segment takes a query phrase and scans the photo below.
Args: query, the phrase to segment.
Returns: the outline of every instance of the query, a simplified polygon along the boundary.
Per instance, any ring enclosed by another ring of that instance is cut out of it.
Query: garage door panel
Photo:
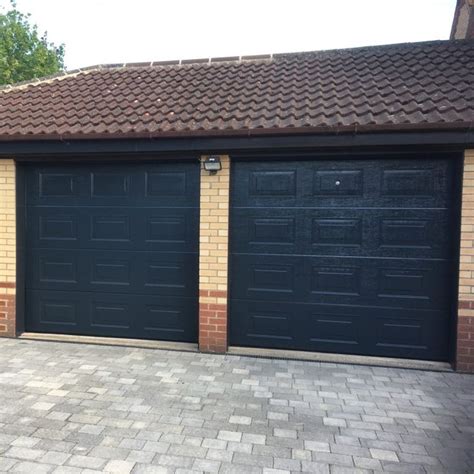
[[[452,231],[452,217],[444,210],[420,210],[386,211],[374,213],[374,224],[375,228],[374,237],[375,244],[378,248],[381,255],[387,257],[396,257],[402,254],[404,258],[422,258],[445,259],[451,258],[450,249],[451,240],[449,236]]]
[[[446,335],[449,330],[449,319],[444,311],[410,311],[400,314],[393,310],[386,310],[375,318],[374,328],[375,334],[374,340],[375,342],[374,353],[381,355],[387,354],[392,357],[406,357],[420,359],[445,360],[448,349],[448,339]]]
[[[243,273],[236,278],[233,285],[232,294],[233,298],[242,299],[248,299],[272,301],[297,301],[303,297],[307,289],[297,285],[302,275],[302,269],[301,267],[302,259],[298,257],[286,256],[275,257],[262,255],[258,256],[240,255],[235,255],[232,261],[232,268],[239,268]]]
[[[168,253],[164,254],[152,253],[147,252],[140,256],[138,260],[145,270],[141,273],[144,277],[144,287],[146,291],[157,295],[184,296],[191,294],[196,294],[198,290],[198,283],[194,274],[188,270],[198,267],[198,255],[194,253]]]
[[[346,159],[342,157],[299,161],[234,161],[232,194],[231,279],[231,305],[230,344],[400,357],[446,359],[448,354],[448,324],[452,307],[453,289],[450,283],[455,263],[452,253],[453,245],[455,166],[450,158],[418,154],[387,158],[373,155],[371,159]]]
[[[231,327],[231,340],[239,340],[241,344],[254,347],[295,349],[319,352],[334,352],[348,354],[367,353],[377,356],[402,357],[438,360],[443,360],[447,349],[447,342],[443,336],[448,327],[448,321],[441,311],[398,310],[383,308],[359,307],[277,303],[233,300],[231,310],[236,321]]]
[[[145,242],[144,248],[148,250],[156,250],[174,252],[198,252],[199,241],[196,237],[196,230],[199,226],[199,209],[145,209],[143,218],[144,228],[142,229]]]
[[[306,337],[307,349],[315,351],[349,353],[368,352],[373,355],[394,357],[425,358],[440,360],[444,358],[447,349],[446,340],[439,336],[447,330],[447,320],[441,312],[437,311],[407,310],[402,311],[388,308],[354,307],[315,305],[306,310]]]
[[[29,229],[27,236],[27,243],[28,247],[82,249],[95,248],[130,248],[137,243],[137,236],[135,230],[139,221],[139,216],[134,213],[132,208],[104,207],[99,209],[95,208],[82,207],[72,208],[56,206],[38,207],[29,206],[27,209]]]
[[[361,266],[359,261],[347,259],[340,261],[332,259],[314,259],[310,262],[302,262],[303,265],[309,263],[309,271],[305,272],[304,278],[308,280],[310,285],[309,291],[311,295],[306,295],[308,300],[316,302],[345,302],[348,304],[360,304],[370,290],[370,286],[371,272]]]
[[[239,182],[239,193],[234,193],[234,206],[239,207],[314,207],[316,201],[319,207],[353,207],[354,201],[365,207],[419,207],[444,208],[449,207],[449,189],[453,179],[452,170],[446,160],[420,155],[420,159],[411,160],[385,159],[382,155],[379,161],[365,160],[340,160],[318,160],[303,162],[241,162],[235,169],[235,182]],[[377,167],[372,166],[377,161]]]
[[[31,331],[74,333],[80,333],[82,326],[81,315],[84,304],[83,295],[78,293],[65,294],[65,293],[37,291],[32,290],[27,292],[28,316],[28,326]]]
[[[305,266],[305,278],[311,282],[310,294],[306,295],[305,301],[317,303],[341,303],[354,305],[387,306],[396,308],[447,309],[450,303],[449,294],[449,286],[445,284],[449,276],[450,265],[443,261],[400,260],[349,258],[325,258],[311,257],[300,264]]]
[[[27,281],[26,283],[27,287],[40,287],[40,285],[46,287],[73,288],[80,285],[80,278],[84,271],[81,264],[84,262],[79,260],[75,254],[67,251],[52,251],[32,252],[28,249],[27,258],[29,265],[29,270],[26,275]]]
[[[109,207],[93,208],[85,207],[69,209],[57,206],[38,208],[29,208],[30,217],[27,238],[27,245],[31,247],[51,248],[90,249],[102,249],[133,250],[139,247],[144,250],[155,250],[176,252],[185,251],[197,252],[198,244],[196,237],[199,215],[197,209],[174,208],[170,209],[138,209],[131,207]]]
[[[234,239],[233,250],[236,253],[272,254],[297,254],[298,250],[297,237],[296,233],[301,224],[296,220],[300,219],[292,209],[250,209],[235,208],[232,212],[234,221],[239,223],[232,230]]]
[[[67,206],[77,206],[85,203],[89,206],[109,206],[120,205],[138,207],[174,207],[187,206],[199,196],[199,173],[196,173],[196,163],[180,163],[178,170],[176,164],[162,163],[137,163],[133,165],[68,165],[50,165],[30,169],[26,178],[29,192],[28,201],[29,205],[40,205],[46,202],[50,205]]]
[[[197,337],[199,178],[199,167],[197,163],[150,163],[94,165],[46,165],[29,167],[26,174],[27,187],[26,278],[26,329],[32,331],[138,338],[195,341]]]
[[[38,203],[46,199],[50,202],[57,202],[58,204],[68,202],[73,202],[80,199],[81,195],[85,194],[86,189],[84,185],[88,182],[84,173],[71,172],[63,168],[55,167],[50,167],[47,169],[38,169],[29,173],[27,177],[27,186],[29,190],[29,194],[28,199],[30,203]]]
[[[185,296],[197,293],[197,281],[193,273],[188,270],[196,267],[198,258],[195,253],[170,253],[90,250],[73,251],[50,249],[29,249],[27,256],[29,263],[29,270],[27,276],[27,287],[32,289],[115,292],[164,295],[171,296]]]
[[[240,224],[233,232],[235,242],[233,248],[234,253],[323,255],[376,257],[405,258],[420,258],[445,259],[450,257],[449,236],[451,224],[450,216],[442,209],[430,210],[365,209],[278,209],[234,209],[233,219]]]
[[[231,310],[237,321],[231,327],[231,340],[238,339],[242,344],[255,347],[282,348],[318,351],[330,350],[344,353],[357,352],[365,333],[363,329],[365,322],[364,316],[355,313],[349,308],[342,306],[336,307],[319,305],[292,304],[281,302],[277,303],[237,300],[233,300]]]
[[[322,347],[329,344],[333,346],[339,347],[338,351],[344,351],[343,347],[356,346],[359,344],[360,334],[360,317],[340,309],[334,314],[323,311],[320,312],[308,311],[307,320],[307,325],[309,329],[308,333],[311,334],[308,338],[308,344],[316,344]]]
[[[304,240],[300,244],[301,254],[353,256],[368,258],[420,258],[441,259],[449,257],[448,237],[450,228],[450,219],[444,210],[397,210],[391,209],[383,210],[365,209],[329,210],[319,210],[300,212],[304,217],[305,230],[298,234],[310,237],[310,241],[306,246]]]
[[[197,323],[195,319],[196,304],[192,298],[182,298],[149,296],[145,299],[137,294],[132,297],[118,293],[104,293],[33,290],[28,290],[27,295],[29,303],[29,331],[99,336],[152,339],[175,340],[190,342],[194,341]]]
[[[396,308],[445,309],[449,307],[449,288],[445,283],[449,276],[449,265],[443,261],[397,260],[338,257],[284,256],[239,254],[233,256],[232,267],[241,269],[242,276],[233,283],[233,297],[239,299],[248,299],[266,301],[304,301],[314,303],[387,306]]]
[[[256,302],[233,299],[231,303],[231,310],[234,320],[230,330],[230,336],[231,340],[239,340],[242,344],[257,347],[268,347],[293,348],[299,341],[298,332],[298,325],[294,315],[294,306],[286,303],[263,302]]]

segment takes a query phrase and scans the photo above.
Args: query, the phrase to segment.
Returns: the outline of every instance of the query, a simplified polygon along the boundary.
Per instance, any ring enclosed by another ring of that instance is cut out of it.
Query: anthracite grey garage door
[[[242,161],[234,163],[232,183],[231,238],[231,287],[230,344],[234,345],[438,360],[447,360],[454,284],[456,278],[453,247],[456,234],[455,189],[456,177],[454,160],[419,157],[408,159],[385,159],[382,155],[376,159],[339,159],[304,161]]]
[[[54,165],[28,166],[26,172],[26,331],[185,341],[197,341],[199,170],[198,163],[177,163],[82,165]]]

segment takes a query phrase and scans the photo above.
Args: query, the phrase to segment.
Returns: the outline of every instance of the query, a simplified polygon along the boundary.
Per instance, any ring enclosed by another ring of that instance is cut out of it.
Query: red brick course
[[[16,320],[15,301],[15,295],[0,294],[0,337],[15,337],[15,324]]]
[[[473,310],[473,316],[467,316],[459,315],[457,330],[457,346],[456,369],[457,371],[474,373],[474,301],[459,301],[459,310]]]
[[[199,303],[199,349],[204,352],[216,352],[221,353],[226,351],[227,347],[227,324],[228,320],[227,313],[227,304],[209,303]],[[223,291],[201,290],[199,294],[207,300],[214,298],[227,298],[227,292]]]

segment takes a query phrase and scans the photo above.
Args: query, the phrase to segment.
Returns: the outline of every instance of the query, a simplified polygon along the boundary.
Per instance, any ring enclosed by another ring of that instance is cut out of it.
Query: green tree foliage
[[[64,45],[56,46],[48,41],[46,32],[41,37],[36,25],[30,23],[30,15],[19,12],[13,0],[10,10],[4,13],[0,12],[0,84],[10,84],[56,73],[64,68]]]

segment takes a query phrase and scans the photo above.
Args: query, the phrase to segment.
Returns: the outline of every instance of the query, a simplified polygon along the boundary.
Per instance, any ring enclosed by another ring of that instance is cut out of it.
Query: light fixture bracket
[[[218,174],[216,173],[222,169],[222,164],[220,160],[220,157],[216,155],[209,155],[204,159],[203,163],[204,169],[210,173],[211,175]]]

